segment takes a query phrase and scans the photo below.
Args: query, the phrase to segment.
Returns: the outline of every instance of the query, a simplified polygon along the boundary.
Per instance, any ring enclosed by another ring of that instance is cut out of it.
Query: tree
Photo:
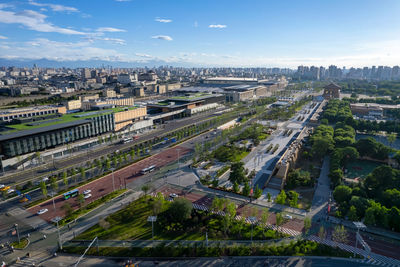
[[[80,169],[80,174],[83,181],[86,177],[85,169],[82,167]]]
[[[260,198],[262,194],[262,191],[258,186],[257,184],[254,191],[254,198],[256,199]]]
[[[233,183],[233,191],[234,193],[238,193],[239,191],[239,186],[237,182]]]
[[[334,198],[339,204],[340,205],[345,202],[347,202],[350,200],[352,192],[352,190],[350,187],[343,185],[338,185],[333,192],[333,196]]]
[[[347,214],[349,220],[352,221],[358,221],[357,211],[355,207],[356,206],[351,206]]]
[[[40,182],[40,186],[43,196],[46,197],[47,197],[48,192],[46,183],[43,181]]]
[[[110,159],[107,158],[106,161],[106,169],[109,170],[111,169],[111,164]]]
[[[80,207],[82,207],[85,201],[84,195],[83,194],[79,194],[77,198],[78,202]]]
[[[348,238],[347,237],[347,231],[344,227],[343,225],[339,226],[335,226],[334,230],[332,234],[332,237],[333,241],[340,243],[347,243]]]
[[[269,203],[271,200],[271,196],[270,192],[267,192],[267,199]]]
[[[242,194],[245,196],[249,196],[250,192],[250,190],[251,190],[249,185],[246,181],[242,190]]]
[[[276,226],[279,228],[282,224],[284,220],[283,215],[282,217],[282,213],[276,213]]]
[[[343,171],[340,169],[335,169],[331,171],[328,176],[329,176],[330,179],[332,184],[335,186],[339,185],[341,182],[343,178]]]
[[[236,211],[236,207],[234,203],[228,200],[227,204],[226,205],[225,214],[224,218],[225,224],[224,231],[226,235],[227,231],[232,224],[235,218],[237,212]]]
[[[191,213],[193,208],[192,203],[188,200],[184,198],[176,198],[171,204],[167,211],[168,214],[171,220],[177,222],[181,223],[190,218]]]
[[[130,151],[130,155],[131,159],[133,159],[135,155],[135,150],[132,148]]]
[[[264,233],[264,231],[267,225],[268,220],[269,216],[269,210],[267,208],[263,208],[261,217],[261,221],[263,230],[263,235]]]
[[[67,172],[65,170],[63,173],[63,182],[66,187],[68,184]]]
[[[65,212],[67,216],[70,216],[72,214],[73,210],[71,206],[67,201],[62,207],[62,208]]]
[[[323,240],[324,239],[326,238],[326,232],[323,226],[320,226],[318,234],[318,237]]]
[[[285,192],[286,191],[282,190],[281,191],[276,198],[276,203],[283,205],[285,205],[286,201],[286,197],[287,197]]]
[[[395,132],[393,132],[387,135],[387,139],[390,144],[392,144],[396,141],[397,137],[397,133]]]
[[[288,192],[289,203],[291,207],[293,207],[297,208],[298,206],[298,202],[299,194],[296,192],[292,190]]]
[[[58,189],[58,183],[56,177],[52,176],[50,180],[53,191],[57,191]]]
[[[216,197],[215,197],[212,202],[211,206],[211,210],[217,213],[223,210],[224,208],[224,199]]]
[[[311,227],[311,218],[309,217],[305,217],[304,222],[304,231],[306,234]]]
[[[236,182],[239,184],[241,184],[247,181],[247,180],[244,167],[244,163],[242,162],[233,162],[231,166],[231,170],[230,174],[229,179],[232,183]]]
[[[141,189],[143,192],[145,197],[147,197],[147,193],[150,189],[150,186],[147,184],[143,184],[145,185],[142,185]]]

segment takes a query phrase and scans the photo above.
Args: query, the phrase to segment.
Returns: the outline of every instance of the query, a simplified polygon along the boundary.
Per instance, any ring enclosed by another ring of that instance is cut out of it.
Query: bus
[[[79,190],[77,189],[75,189],[73,190],[63,194],[65,200],[69,199],[69,198],[78,196],[79,192]]]
[[[156,166],[154,165],[152,165],[148,167],[141,170],[140,173],[143,174],[149,173],[153,171],[154,171]]]
[[[133,141],[133,139],[128,137],[127,137],[121,140],[122,145],[123,144],[128,143]]]

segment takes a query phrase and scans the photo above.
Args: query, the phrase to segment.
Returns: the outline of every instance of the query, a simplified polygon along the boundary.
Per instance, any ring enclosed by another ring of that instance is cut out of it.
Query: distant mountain
[[[91,68],[104,66],[105,67],[109,66],[116,67],[124,68],[145,67],[157,67],[162,65],[166,65],[178,67],[194,67],[189,64],[179,63],[175,63],[167,62],[159,60],[155,60],[146,62],[134,62],[112,61],[101,60],[67,61],[60,61],[45,59],[46,58],[33,60],[31,59],[10,59],[0,58],[0,66],[4,66],[8,67],[12,66],[17,67],[32,67],[35,63],[38,67],[59,68],[63,67],[70,68],[77,68],[86,67]]]

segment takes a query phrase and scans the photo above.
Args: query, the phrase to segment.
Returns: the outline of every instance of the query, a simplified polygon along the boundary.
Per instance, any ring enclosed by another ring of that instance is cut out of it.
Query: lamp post
[[[179,148],[175,149],[177,150],[178,156],[178,172],[180,169],[180,149]],[[178,180],[179,178],[179,187],[181,184],[181,180],[180,176],[181,178],[180,174]]]
[[[2,168],[2,175],[4,175],[5,174],[4,169],[3,162],[2,158],[3,160],[4,155],[0,155],[0,161]]]
[[[56,208],[54,198],[54,191],[51,192],[52,200],[53,204],[54,212],[56,212]]]
[[[63,249],[62,246],[61,238],[59,228],[59,222],[62,218],[58,216],[52,219],[52,221],[56,223],[58,235],[58,241],[60,250],[61,249]]]
[[[115,187],[114,176],[114,172],[115,168],[111,168],[110,170],[112,171],[112,177],[113,191],[115,191]]]
[[[20,243],[20,237],[18,228],[18,224],[16,223],[15,222],[14,227],[15,227],[18,240],[18,243]]]

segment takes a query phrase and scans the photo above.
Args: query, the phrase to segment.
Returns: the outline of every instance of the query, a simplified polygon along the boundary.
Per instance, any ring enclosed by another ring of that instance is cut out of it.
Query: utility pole
[[[14,227],[15,227],[18,240],[18,243],[20,243],[20,237],[18,228],[18,224],[16,223],[15,222]]]

